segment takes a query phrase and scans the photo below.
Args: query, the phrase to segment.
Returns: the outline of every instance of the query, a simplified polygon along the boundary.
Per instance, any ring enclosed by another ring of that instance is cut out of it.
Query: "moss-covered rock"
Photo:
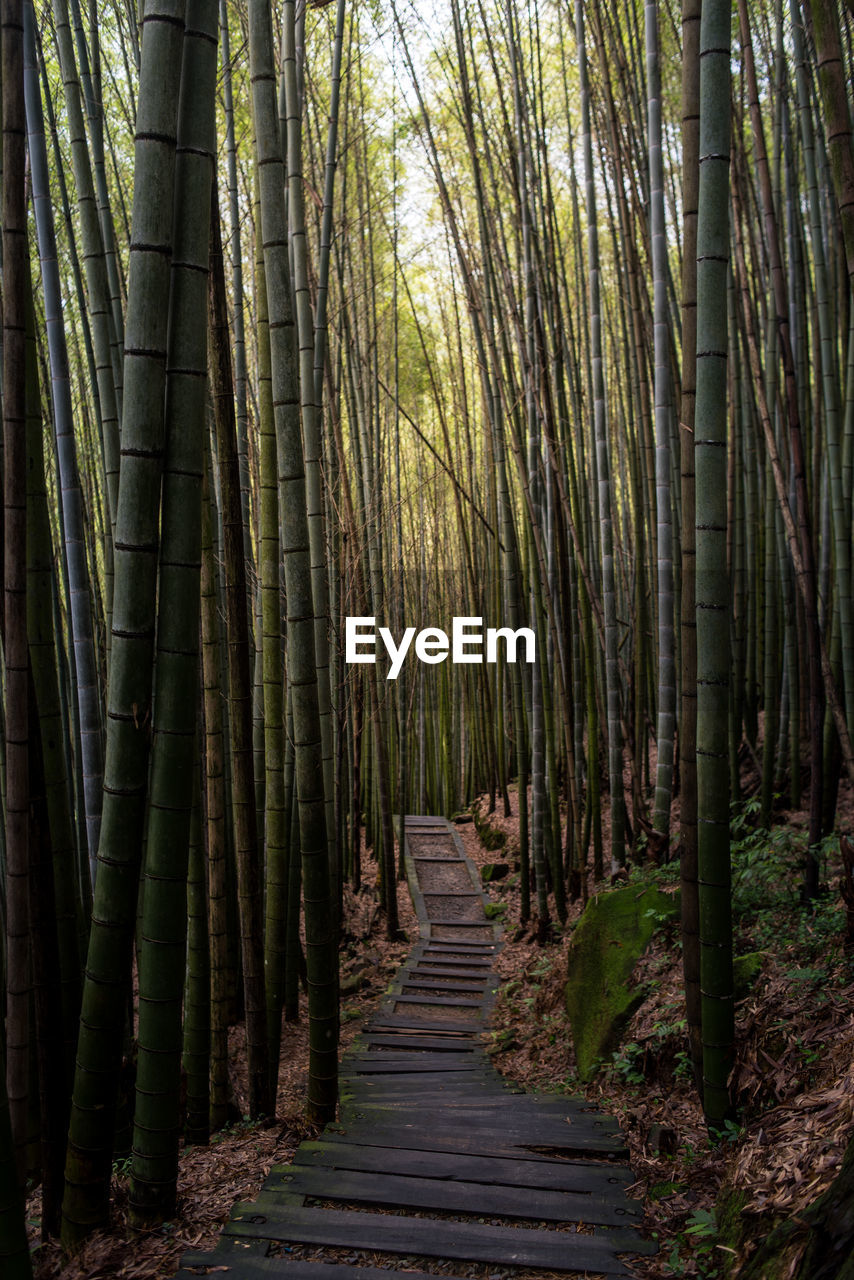
[[[741,1254],[744,1222],[743,1209],[748,1197],[743,1190],[730,1186],[725,1186],[720,1192],[715,1207],[715,1214],[718,1231],[717,1242],[720,1248],[721,1260],[725,1275],[729,1275],[735,1262]]]
[[[765,955],[763,951],[756,951],[734,958],[733,965],[733,977],[735,1000],[744,999],[751,991],[760,973]]]
[[[572,936],[568,954],[568,980],[566,986],[566,1004],[575,1050],[578,1075],[583,1082],[592,1079],[600,1062],[618,1047],[625,1026],[646,995],[646,988],[630,987],[631,972],[658,928],[678,917],[678,899],[653,888],[642,889],[631,886],[599,894],[590,900]]]

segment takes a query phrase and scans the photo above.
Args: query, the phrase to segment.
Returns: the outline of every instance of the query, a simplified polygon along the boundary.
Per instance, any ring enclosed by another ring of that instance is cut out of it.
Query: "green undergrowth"
[[[846,917],[838,886],[839,854],[837,838],[827,838],[818,850],[821,890],[813,903],[802,902],[807,837],[803,813],[768,831],[758,826],[758,803],[749,801],[733,810],[731,850],[737,1053],[732,1082],[738,1114],[720,1142],[711,1142],[703,1124],[688,1053],[679,919],[649,916],[653,933],[640,958],[618,967],[621,1005],[629,1011],[617,1041],[592,1054],[575,1055],[563,987],[589,921],[625,893],[639,900],[651,891],[672,902],[681,881],[677,847],[670,862],[631,864],[620,888],[600,887],[595,905],[579,912],[534,960],[523,936],[520,972],[502,987],[490,1050],[499,1066],[523,1083],[556,1092],[583,1093],[621,1120],[645,1199],[648,1225],[660,1242],[659,1258],[652,1271],[641,1265],[639,1275],[701,1277],[705,1280],[731,1280],[760,1252],[764,1239],[812,1211],[819,1194],[815,1191],[780,1211],[756,1206],[774,1203],[772,1180],[792,1157],[795,1182],[808,1188],[815,1179],[809,1146],[791,1155],[786,1123],[802,1114],[803,1095],[833,1089],[845,1071],[845,1027],[854,995],[854,964],[844,949]],[[626,961],[630,948],[604,945]],[[599,963],[597,983],[607,983],[606,965]],[[829,1117],[827,1142],[838,1140]],[[747,1181],[738,1181],[742,1169],[750,1170]]]

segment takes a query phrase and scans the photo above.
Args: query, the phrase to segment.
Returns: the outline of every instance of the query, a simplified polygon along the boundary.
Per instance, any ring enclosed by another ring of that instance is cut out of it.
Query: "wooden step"
[[[280,1196],[277,1203],[240,1206],[226,1226],[226,1233],[232,1235],[396,1253],[494,1263],[498,1265],[541,1267],[572,1273],[594,1272],[622,1276],[628,1274],[618,1253],[650,1253],[650,1245],[630,1232],[607,1231],[593,1236],[567,1231],[538,1230],[344,1210],[304,1208]]]

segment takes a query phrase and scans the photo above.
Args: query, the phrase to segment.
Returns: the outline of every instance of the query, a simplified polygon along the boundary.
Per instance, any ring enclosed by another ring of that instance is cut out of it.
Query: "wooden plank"
[[[399,1113],[415,1118],[427,1108],[451,1110],[456,1118],[476,1105],[478,1098],[486,1102],[504,1097],[500,1081],[468,1072],[459,1072],[442,1077],[445,1082],[444,1088],[435,1084],[438,1078],[435,1073],[408,1074],[406,1085],[402,1087],[396,1082],[401,1078],[396,1075],[359,1077],[346,1081],[341,1090],[342,1101],[361,1110],[378,1107],[387,1108],[392,1119]],[[380,1081],[378,1089],[367,1091],[361,1085]],[[502,1116],[496,1115],[496,1123],[501,1124]]]
[[[465,997],[423,996],[398,994],[393,1003],[438,1005],[439,1006],[452,1006],[480,1008],[482,1004],[482,1000]]]
[[[397,1030],[417,1031],[422,1030],[435,1034],[439,1032],[446,1032],[455,1034],[462,1033],[473,1035],[480,1033],[483,1029],[482,1023],[466,1020],[442,1019],[431,1024],[429,1018],[419,1018],[400,1014],[388,1013],[386,1014],[377,1014],[368,1026],[368,1031],[385,1032]]]
[[[207,1250],[190,1250],[180,1258],[181,1267],[190,1267],[218,1265],[227,1265],[234,1268],[234,1274],[239,1275],[238,1268],[251,1261],[253,1262],[264,1257],[268,1246],[264,1242],[225,1236],[221,1236],[213,1254]]]
[[[472,897],[483,901],[483,894],[475,889],[458,889],[454,888],[449,890],[421,890],[423,898],[464,897]]]
[[[482,1108],[494,1116],[496,1124],[504,1124],[505,1113],[517,1118],[541,1120],[546,1123],[559,1123],[568,1117],[566,1112],[544,1113],[524,1108],[525,1097],[523,1092],[509,1090],[499,1076],[470,1071],[440,1072],[414,1072],[410,1070],[405,1072],[353,1077],[348,1081],[347,1096],[367,1105],[387,1105],[394,1110],[410,1108],[418,1116],[428,1110],[447,1108],[452,1110]],[[620,1132],[615,1122],[606,1117],[600,1124],[594,1120],[594,1127],[604,1127],[605,1131]],[[575,1112],[576,1117],[583,1116],[582,1112]]]
[[[407,1034],[403,1033],[389,1034],[361,1032],[357,1042],[369,1046],[385,1046],[415,1051],[428,1050],[447,1052],[465,1052],[471,1054],[482,1051],[481,1047],[472,1039],[459,1035],[444,1036]]]
[[[600,1271],[609,1276],[627,1274],[616,1253],[651,1253],[650,1245],[632,1233],[608,1231],[593,1237],[572,1232],[538,1230],[342,1210],[325,1210],[267,1203],[260,1205],[241,1206],[225,1227],[226,1234],[388,1252],[494,1263],[500,1265],[541,1267],[569,1272]]]
[[[288,1166],[273,1171],[264,1186],[264,1192],[275,1192],[280,1189],[292,1194],[325,1200],[496,1216],[551,1222],[605,1224],[627,1227],[642,1222],[642,1205],[618,1202],[606,1195],[470,1183],[461,1180],[451,1184],[442,1180],[396,1174],[359,1172],[295,1166]]]
[[[465,988],[444,983],[437,983],[414,981],[409,980],[399,984],[398,990],[401,998],[409,999],[413,996],[423,997],[429,996],[432,1003],[434,996],[439,996],[443,1001],[458,992],[463,996],[471,998],[476,1006],[481,1004],[484,993],[477,988],[469,987]],[[450,1000],[451,1003],[461,1003],[456,1000]]]
[[[470,932],[474,930],[486,933],[492,931],[492,924],[488,924],[479,919],[469,920],[450,920],[442,915],[430,915],[430,924],[434,924],[441,929],[469,929]]]
[[[323,1131],[328,1141],[340,1139],[351,1143],[433,1151],[454,1151],[472,1154],[507,1156],[522,1155],[527,1159],[543,1148],[550,1152],[571,1155],[595,1154],[604,1158],[625,1158],[628,1154],[625,1146],[610,1137],[570,1128],[555,1142],[553,1132],[546,1140],[504,1131],[496,1133],[495,1128],[469,1128],[458,1125],[451,1129],[447,1116],[443,1128],[409,1127],[399,1121],[393,1125],[389,1122],[379,1126],[375,1119],[367,1123],[354,1117],[340,1121],[338,1130]]]
[[[481,962],[477,959],[468,960],[462,957],[442,957],[437,959],[431,956],[414,956],[409,965],[410,969],[433,973],[451,977],[456,975],[467,976],[471,979],[480,979],[486,981],[500,981],[490,961]]]
[[[619,1132],[619,1125],[615,1118],[590,1105],[585,1099],[572,1096],[533,1098],[523,1091],[515,1092],[496,1071],[488,1074],[502,1088],[486,1099],[493,1109],[505,1109],[517,1116],[533,1116],[549,1123],[559,1122],[566,1118],[584,1117],[592,1123]],[[365,1080],[357,1082],[361,1092],[368,1100],[373,1094],[378,1099],[386,1097],[385,1089],[393,1087],[404,1099],[407,1095],[420,1107],[426,1096],[425,1089],[420,1086],[419,1073],[410,1069],[408,1073],[414,1077],[411,1083],[404,1078],[407,1072],[395,1073],[396,1078],[393,1085],[386,1086],[382,1081]],[[440,1070],[435,1081],[425,1087],[443,1095],[449,1105],[454,1105],[455,1101],[478,1097],[477,1089],[473,1090],[467,1085],[467,1073],[461,1079],[457,1072],[448,1072],[448,1087],[443,1089],[439,1081]]]
[[[429,990],[458,992],[462,994],[468,994],[485,995],[485,990],[483,984],[459,981],[454,982],[442,975],[435,977],[403,971],[398,976],[397,981],[401,988],[417,987]]]
[[[413,1051],[405,1054],[394,1054],[390,1052],[382,1052],[374,1054],[364,1053],[348,1053],[344,1068],[345,1075],[350,1064],[355,1063],[357,1073],[364,1073],[367,1068],[371,1071],[396,1073],[400,1071],[410,1073],[428,1071],[436,1072],[463,1071],[490,1074],[489,1064],[478,1056],[469,1054],[433,1053],[427,1051],[419,1053]],[[497,1075],[493,1068],[491,1073]]]
[[[446,920],[439,918],[429,920],[431,927],[431,937],[452,942],[456,945],[460,941],[467,941],[479,939],[485,935],[491,936],[493,932],[491,925],[485,925],[477,921]]]
[[[457,865],[464,866],[457,855],[453,853],[443,854],[427,854],[419,852],[411,855],[416,865],[421,862],[438,862]]]
[[[232,1261],[234,1254],[228,1254],[228,1272],[223,1275],[223,1280],[240,1280],[244,1277],[252,1279],[263,1276],[275,1276],[287,1280],[436,1280],[435,1274],[418,1271],[405,1271],[292,1258],[285,1255],[271,1257],[249,1256],[239,1261]],[[186,1264],[196,1267],[207,1266],[215,1269],[225,1263],[223,1254],[198,1255],[199,1261]],[[173,1280],[200,1280],[200,1272],[181,1269]],[[443,1273],[443,1280],[462,1280],[461,1276],[449,1276]],[[214,1270],[214,1280],[219,1280],[219,1273]]]
[[[439,1077],[454,1079],[473,1077],[487,1079],[502,1080],[488,1063],[475,1058],[460,1055],[460,1059],[447,1062],[432,1060],[423,1055],[408,1054],[398,1059],[385,1052],[379,1056],[380,1061],[372,1058],[350,1060],[352,1064],[345,1062],[341,1078],[368,1076],[412,1076],[414,1081],[398,1080],[398,1086],[402,1089],[409,1087],[426,1073]],[[441,1059],[447,1059],[450,1055],[437,1055]],[[365,1080],[364,1084],[370,1084],[372,1080]]]
[[[373,1099],[362,1090],[355,1094],[348,1108],[371,1117],[387,1116],[391,1125],[422,1129],[426,1126],[440,1132],[463,1124],[469,1132],[491,1130],[526,1144],[562,1146],[565,1139],[582,1133],[600,1137],[603,1142],[610,1143],[619,1140],[620,1130],[611,1118],[595,1119],[585,1115],[548,1117],[516,1108],[523,1097],[488,1095],[477,1091],[467,1097],[453,1094],[449,1091],[441,1097],[434,1097],[422,1104],[418,1091],[414,1090],[411,1095],[397,1100],[384,1096],[380,1090]]]
[[[462,954],[483,955],[494,954],[498,948],[496,942],[486,941],[471,941],[463,939],[458,941],[438,940],[431,939],[422,944],[425,951],[440,953],[457,951]]]
[[[344,1070],[343,1079],[351,1077],[356,1080],[378,1076],[383,1080],[393,1079],[400,1075],[407,1077],[404,1087],[411,1093],[413,1088],[417,1088],[417,1080],[424,1080],[425,1076],[446,1076],[450,1079],[471,1078],[477,1080],[487,1080],[494,1079],[486,1066],[470,1062],[459,1062],[455,1065],[447,1066],[438,1066],[431,1062],[414,1065],[411,1061],[403,1062],[394,1062],[390,1065],[386,1065],[382,1062],[357,1062],[352,1068]]]
[[[322,1139],[314,1142],[304,1140],[293,1157],[294,1164],[427,1177],[502,1185],[572,1191],[607,1192],[616,1197],[623,1195],[623,1189],[634,1182],[634,1175],[627,1166],[614,1163],[595,1163],[589,1160],[569,1161],[520,1153],[516,1158],[473,1155],[464,1153],[417,1150],[351,1144],[346,1141],[326,1142]]]

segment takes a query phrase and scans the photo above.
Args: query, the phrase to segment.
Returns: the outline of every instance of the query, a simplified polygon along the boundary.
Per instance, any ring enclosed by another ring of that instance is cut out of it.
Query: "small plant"
[[[612,1069],[627,1084],[639,1085],[644,1083],[645,1078],[643,1070],[644,1050],[639,1044],[630,1042],[619,1051],[612,1054]]]
[[[733,1145],[738,1142],[743,1138],[745,1131],[739,1124],[730,1119],[725,1119],[720,1135],[726,1143]]]
[[[718,1264],[718,1227],[714,1211],[698,1209],[691,1214],[684,1229],[677,1237],[668,1259],[670,1274],[674,1276],[700,1275],[706,1280],[716,1280],[722,1273]]]

